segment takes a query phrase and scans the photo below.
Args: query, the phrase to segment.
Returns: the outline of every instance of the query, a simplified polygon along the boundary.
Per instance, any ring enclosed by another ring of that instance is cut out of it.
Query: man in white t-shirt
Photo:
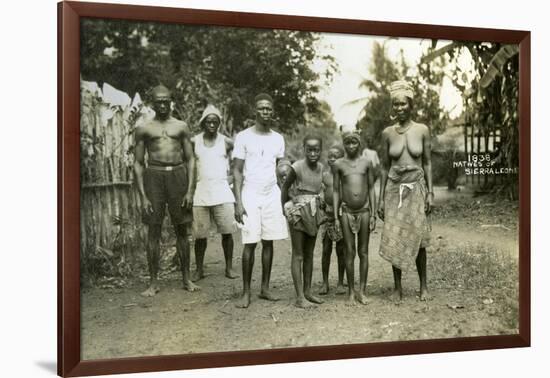
[[[276,168],[277,160],[283,158],[285,148],[283,136],[271,129],[273,110],[273,101],[270,95],[261,94],[255,97],[255,125],[237,134],[233,151],[234,167],[234,188],[236,200],[235,211],[235,218],[242,226],[242,241],[244,245],[242,258],[243,282],[243,294],[236,307],[245,308],[249,306],[251,297],[250,288],[256,243],[262,241],[262,278],[260,298],[272,301],[278,300],[269,292],[269,285],[273,256],[273,240],[279,240],[288,238],[288,232],[280,200],[281,195],[276,176]]]

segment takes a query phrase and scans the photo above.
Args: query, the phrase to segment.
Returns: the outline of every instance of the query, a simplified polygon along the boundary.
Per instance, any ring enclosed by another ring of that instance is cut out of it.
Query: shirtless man
[[[285,146],[283,137],[271,129],[273,112],[273,101],[270,95],[261,94],[255,97],[255,124],[237,134],[233,151],[234,167],[234,190],[236,199],[235,212],[235,217],[238,223],[242,224],[242,241],[244,245],[242,258],[243,290],[242,296],[236,306],[240,308],[246,308],[250,306],[251,292],[250,288],[254,261],[254,254],[257,243],[261,241],[262,245],[262,274],[260,298],[271,301],[279,300],[269,291],[269,286],[273,257],[273,241],[288,238],[288,232],[280,200],[280,189],[277,184],[276,171],[277,161],[283,158]]]
[[[344,132],[343,137],[345,156],[334,163],[333,168],[333,200],[335,212],[339,215],[339,221],[342,231],[345,245],[346,273],[348,285],[348,303],[353,304],[355,300],[362,304],[367,304],[366,290],[368,269],[368,245],[370,231],[374,230],[376,222],[374,214],[375,200],[373,171],[367,159],[361,156],[361,139],[359,134],[355,132]],[[360,261],[359,267],[360,279],[360,286],[359,291],[355,291],[354,282],[354,262],[356,251],[356,242],[355,234],[357,234],[357,251]]]
[[[180,259],[183,282],[183,287],[189,291],[194,291],[200,288],[191,282],[189,271],[189,260],[188,227],[192,219],[191,209],[193,197],[194,175],[187,172],[194,172],[195,166],[195,160],[190,139],[189,129],[185,123],[171,116],[171,93],[165,86],[158,86],[153,89],[153,108],[155,112],[155,118],[144,126],[136,128],[135,141],[136,141],[134,170],[137,186],[141,196],[143,222],[148,225],[147,256],[150,278],[149,288],[143,292],[142,296],[154,296],[160,289],[158,282],[159,258],[159,244],[166,205],[169,211],[177,239],[176,246]],[[145,152],[148,156],[148,163],[145,167]]]
[[[393,300],[400,301],[402,297],[401,275],[403,270],[407,270],[416,265],[420,281],[420,301],[429,299],[427,284],[427,264],[426,247],[429,242],[429,227],[426,215],[430,213],[433,205],[433,193],[431,163],[431,140],[429,127],[412,120],[413,98],[413,88],[405,81],[395,81],[390,86],[392,107],[397,123],[385,129],[382,134],[382,163],[380,193],[380,201],[378,207],[379,217],[384,221],[380,249],[380,256],[392,263],[394,282]]]
[[[338,269],[338,278],[336,290],[336,294],[344,294],[345,290],[343,281],[345,269],[345,260],[343,235],[340,227],[336,227],[336,216],[333,205],[333,177],[332,172],[327,170],[323,174],[323,184],[325,207],[325,212],[329,219],[323,226],[321,230],[322,244],[322,271],[323,283],[319,295],[325,295],[329,293],[329,280],[330,262],[333,246],[333,241],[336,245],[336,250]],[[335,145],[330,148],[328,152],[328,164],[331,169],[336,161],[344,156],[344,152],[341,146]]]

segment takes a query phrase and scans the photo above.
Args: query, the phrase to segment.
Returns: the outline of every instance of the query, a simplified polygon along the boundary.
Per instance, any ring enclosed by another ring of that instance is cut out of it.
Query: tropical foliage
[[[388,90],[390,83],[396,80],[407,79],[412,85],[415,91],[414,104],[414,119],[429,126],[434,135],[444,131],[449,119],[448,112],[441,107],[439,93],[445,74],[443,68],[447,62],[444,58],[427,63],[419,64],[416,68],[417,75],[410,75],[411,67],[405,59],[403,51],[397,61],[392,61],[388,56],[385,42],[381,43],[375,42],[373,46],[372,59],[369,68],[370,77],[362,81],[361,86],[367,90],[369,94],[365,99],[361,99],[357,101],[367,101],[363,111],[363,116],[356,126],[363,131],[368,144],[372,148],[380,145],[380,136],[383,129],[392,124],[391,103],[390,94]],[[434,49],[433,45],[426,53],[430,53]]]
[[[423,61],[427,62],[447,54],[451,61],[456,63],[462,54],[469,54],[473,63],[473,67],[470,71],[463,69],[457,64],[452,74],[453,84],[462,92],[466,124],[477,127],[485,140],[491,135],[500,134],[500,142],[496,147],[494,162],[500,166],[511,167],[519,167],[519,116],[518,112],[519,70],[519,61],[518,57],[519,49],[517,45],[504,45],[496,43],[455,42],[435,52],[430,56],[426,56]],[[507,188],[510,198],[517,198],[517,176],[508,176]]]
[[[363,130],[368,143],[372,146],[379,146],[380,132],[392,123],[390,94],[387,89],[392,81],[405,78],[411,82],[415,90],[415,119],[430,126],[433,137],[445,131],[450,122],[448,112],[442,108],[440,101],[440,91],[445,77],[449,78],[456,89],[462,94],[464,119],[466,124],[479,131],[487,146],[490,136],[500,135],[500,140],[496,145],[494,160],[496,165],[508,167],[519,167],[519,130],[518,115],[519,65],[517,45],[504,45],[496,43],[460,42],[453,42],[437,49],[437,41],[433,40],[430,46],[424,51],[419,63],[413,67],[409,66],[402,52],[399,59],[393,61],[388,57],[386,43],[375,43],[373,47],[372,58],[369,68],[369,78],[360,83],[368,92],[368,97],[356,101],[366,101],[362,117],[356,126]],[[507,184],[510,198],[517,198],[517,177],[509,175]],[[450,161],[456,158],[456,151],[444,152],[437,158],[449,161],[445,166],[450,166]],[[449,186],[454,187],[456,183],[456,172],[449,170],[455,178],[447,177]],[[459,64],[464,57],[468,57],[469,65]]]
[[[274,98],[278,129],[289,132],[298,125],[305,124],[307,116],[323,110],[315,95],[319,90],[320,76],[329,82],[337,68],[331,56],[318,56],[315,47],[319,35],[309,32],[183,25],[88,19],[83,19],[81,27],[81,70],[83,79],[108,83],[132,96],[136,91],[143,95],[152,87],[161,83],[174,90],[175,104],[174,115],[195,127],[202,110],[209,101],[222,108],[228,133],[233,133],[243,127],[248,119],[252,117],[250,104],[259,91],[269,92]],[[325,60],[326,72],[318,73],[311,69],[312,61]]]

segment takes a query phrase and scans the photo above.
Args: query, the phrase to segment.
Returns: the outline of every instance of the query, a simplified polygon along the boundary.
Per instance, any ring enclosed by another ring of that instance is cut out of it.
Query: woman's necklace
[[[402,134],[406,133],[411,127],[412,125],[412,123],[409,123],[408,125],[403,128],[399,127],[396,127],[395,129],[397,133]]]

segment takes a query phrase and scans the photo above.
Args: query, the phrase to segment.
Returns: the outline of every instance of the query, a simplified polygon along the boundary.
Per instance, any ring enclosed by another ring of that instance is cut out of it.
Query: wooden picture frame
[[[74,376],[125,373],[306,361],[460,351],[530,346],[530,82],[530,32],[507,30],[323,18],[142,6],[89,3],[63,2],[58,4],[58,375],[63,376]],[[519,190],[519,334],[514,335],[357,344],[211,353],[98,360],[82,360],[80,352],[80,179],[79,89],[80,73],[80,21],[82,17],[162,22],[181,24],[301,30],[307,31],[418,38],[499,42],[519,45],[520,78],[519,91],[520,145]]]

